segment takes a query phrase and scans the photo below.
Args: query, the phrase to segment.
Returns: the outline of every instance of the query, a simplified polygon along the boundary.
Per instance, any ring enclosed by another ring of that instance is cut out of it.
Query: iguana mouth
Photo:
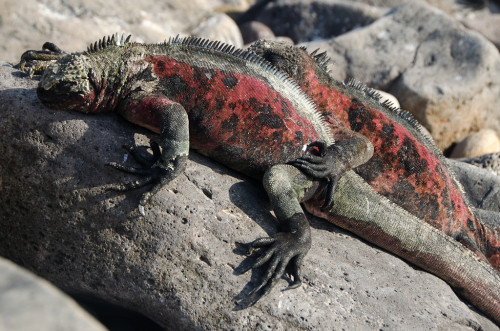
[[[37,95],[41,102],[45,105],[53,109],[61,110],[68,109],[73,109],[75,105],[79,104],[86,98],[82,94],[74,92],[69,91],[69,89],[57,89],[53,88],[51,89],[47,89],[40,84],[37,89]]]
[[[54,93],[50,92],[41,86],[39,85],[37,89],[37,95],[41,102],[46,105],[51,104],[51,99],[53,98],[53,94]]]

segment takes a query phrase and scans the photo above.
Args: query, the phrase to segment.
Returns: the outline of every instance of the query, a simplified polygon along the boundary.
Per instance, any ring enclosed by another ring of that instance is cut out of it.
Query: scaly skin
[[[282,43],[267,41],[259,41],[252,46],[252,51],[267,59],[279,69],[287,73],[300,85],[302,90],[316,102],[327,123],[335,128],[342,127],[364,135],[373,145],[375,150],[374,155],[370,160],[354,170],[363,178],[379,193],[419,218],[459,241],[473,251],[481,258],[486,258],[496,270],[500,270],[500,231],[486,226],[477,219],[469,207],[460,185],[455,179],[450,168],[432,140],[406,112],[378,102],[378,96],[372,91],[354,83],[346,84],[341,83],[332,78],[325,69],[326,59],[324,54],[312,56],[302,49]]]
[[[152,143],[153,157],[140,156],[133,148],[127,148],[144,167],[135,169],[112,163],[116,168],[143,176],[143,180],[119,186],[120,189],[130,189],[145,184],[155,184],[152,190],[143,196],[139,206],[144,206],[153,194],[184,170],[190,147],[228,166],[252,177],[262,178],[278,221],[278,233],[271,237],[259,239],[243,246],[249,249],[257,248],[261,253],[254,263],[241,271],[266,265],[266,271],[258,285],[241,304],[250,305],[269,292],[288,268],[293,280],[292,288],[301,285],[300,266],[311,245],[310,229],[300,202],[305,202],[314,213],[347,228],[440,276],[442,269],[451,270],[442,277],[457,289],[464,288],[463,295],[500,324],[500,277],[491,267],[451,237],[429,225],[377,193],[358,175],[351,170],[368,161],[373,156],[373,146],[364,136],[332,122],[327,126],[308,97],[300,91],[299,87],[256,55],[198,39],[173,40],[165,44],[147,45],[123,42],[114,37],[96,44],[87,52],[65,55],[54,46],[47,49],[58,61],[46,66],[37,91],[40,100],[49,107],[95,113],[114,110],[130,121],[160,134],[160,147]],[[21,64],[36,71],[41,67],[36,51],[23,54]]]

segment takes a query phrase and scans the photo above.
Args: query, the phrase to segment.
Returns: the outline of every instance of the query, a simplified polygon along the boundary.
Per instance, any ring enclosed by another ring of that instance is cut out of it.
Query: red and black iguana
[[[160,147],[152,142],[153,156],[143,156],[129,146],[129,151],[143,167],[131,168],[114,163],[114,168],[142,176],[140,180],[116,187],[125,190],[149,184],[155,186],[141,198],[139,209],[142,213],[151,196],[186,169],[189,147],[246,175],[262,179],[278,221],[278,234],[244,245],[250,250],[258,247],[260,254],[248,269],[267,265],[262,278],[242,304],[253,304],[270,291],[287,270],[293,278],[290,288],[301,286],[300,266],[311,245],[310,227],[300,203],[304,202],[308,210],[365,238],[442,278],[496,322],[500,324],[500,275],[485,258],[484,235],[437,151],[404,116],[394,117],[383,111],[378,117],[399,130],[372,130],[368,135],[361,129],[378,127],[379,118],[374,116],[380,106],[377,99],[356,86],[339,84],[337,95],[325,104],[305,86],[301,87],[254,52],[236,50],[231,46],[196,38],[175,38],[160,44],[131,43],[116,35],[96,42],[86,52],[66,54],[53,44],[46,43],[41,51],[28,51],[21,57],[21,69],[27,68],[31,73],[44,70],[37,91],[40,100],[52,109],[70,109],[88,113],[115,111],[130,121],[160,134]],[[375,178],[364,178],[352,171],[371,159],[362,175],[370,172],[370,164],[375,165],[373,173],[398,176],[387,198],[375,191],[382,191]],[[408,198],[419,207],[413,214],[401,207],[409,186],[426,188],[424,196],[419,192]],[[469,236],[471,225],[460,243],[454,231],[461,228],[464,214],[480,234]],[[301,85],[304,72],[313,81],[323,73],[304,70],[300,75],[291,74]],[[371,156],[400,143],[405,146],[390,159],[391,153]],[[348,123],[337,119],[338,110],[356,116]],[[423,171],[428,175],[426,182],[416,186],[415,175]],[[296,72],[305,63],[288,63]],[[275,45],[276,49],[266,54],[280,54],[281,46]],[[287,48],[289,52],[305,53],[297,48]],[[319,110],[306,93],[320,104]],[[440,231],[428,223],[441,225]],[[335,88],[324,88],[330,94]]]

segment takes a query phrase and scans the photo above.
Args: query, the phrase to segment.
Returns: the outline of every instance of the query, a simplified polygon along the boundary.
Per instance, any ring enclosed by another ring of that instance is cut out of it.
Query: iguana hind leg
[[[115,163],[108,164],[119,170],[141,176],[143,179],[111,187],[116,190],[126,190],[133,189],[153,183],[153,188],[142,196],[139,206],[140,213],[144,215],[144,207],[151,198],[155,194],[165,185],[182,173],[185,169],[189,152],[189,122],[187,114],[182,106],[164,97],[136,95],[125,101],[120,107],[120,113],[127,117],[130,122],[149,128],[160,127],[160,145],[151,142],[152,156],[144,156],[132,148],[126,147],[131,154],[143,167],[134,168]]]
[[[29,50],[23,53],[20,61],[19,66],[20,70],[27,73],[31,77],[36,74],[40,74],[51,64],[58,60],[62,57],[67,54],[67,53],[51,42],[47,42],[42,45],[42,50]]]

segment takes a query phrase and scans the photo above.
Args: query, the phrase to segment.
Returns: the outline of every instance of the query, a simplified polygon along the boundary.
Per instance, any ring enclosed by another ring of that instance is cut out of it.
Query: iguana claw
[[[255,258],[254,262],[242,270],[241,273],[244,273],[251,269],[258,268],[267,263],[266,269],[259,282],[247,295],[244,301],[248,306],[252,306],[261,298],[269,293],[279,280],[284,275],[287,268],[293,270],[291,274],[294,282],[284,290],[294,289],[300,286],[302,282],[300,275],[300,264],[306,252],[295,252],[291,244],[295,244],[296,241],[290,233],[279,233],[272,237],[258,239],[253,242],[248,244],[248,250],[252,251],[259,247],[258,253],[256,252],[252,254]]]
[[[145,216],[145,212],[144,208],[152,197],[166,184],[179,175],[184,170],[187,163],[187,156],[183,155],[178,156],[166,164],[161,157],[161,151],[159,145],[155,142],[151,140],[150,145],[153,155],[144,155],[140,153],[133,147],[125,145],[121,146],[143,167],[130,167],[114,162],[108,163],[107,165],[124,172],[136,175],[141,177],[141,179],[110,187],[111,190],[120,191],[127,191],[142,187],[151,184],[155,185],[151,190],[143,194],[139,204],[138,209],[141,215]]]
[[[32,79],[33,75],[42,73],[48,66],[59,59],[67,53],[51,42],[47,42],[42,45],[42,50],[29,50],[23,53],[20,60],[19,68],[22,72],[26,72]]]
[[[289,163],[296,167],[305,174],[315,179],[320,179],[328,181],[325,193],[325,201],[321,207],[322,210],[332,209],[331,208],[334,202],[333,198],[338,181],[343,173],[343,169],[339,169],[334,161],[335,153],[322,141],[315,141],[308,145],[304,155],[297,159]]]
[[[247,295],[244,299],[239,302],[251,307],[262,297],[269,293],[286,271],[292,276],[293,280],[292,284],[283,290],[287,290],[297,288],[302,284],[300,273],[300,267],[303,259],[309,250],[311,245],[310,231],[304,214],[296,214],[284,223],[282,231],[270,237],[260,238],[250,243],[245,244],[237,243],[238,246],[248,251],[255,259],[252,263],[237,271],[241,274],[247,272],[248,270],[261,267],[266,264],[266,269],[259,282]]]

